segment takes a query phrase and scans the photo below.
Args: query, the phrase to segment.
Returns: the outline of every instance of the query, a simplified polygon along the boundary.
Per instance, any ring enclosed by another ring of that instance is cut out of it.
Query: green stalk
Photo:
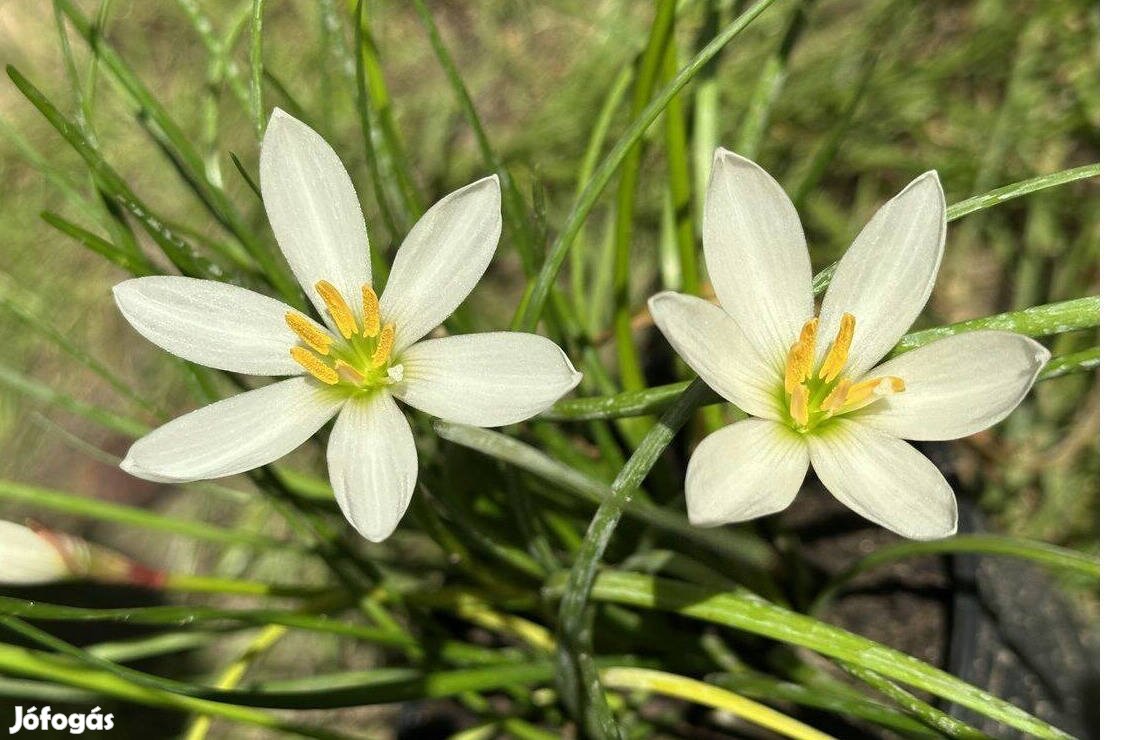
[[[727,712],[782,736],[799,740],[833,740],[830,736],[766,706],[740,696],[723,688],[682,676],[653,669],[622,667],[604,669],[599,676],[607,687],[658,693]]]
[[[263,27],[264,5],[263,0],[253,0],[250,28],[250,99],[255,118],[255,124],[257,139],[262,141],[266,126],[266,118],[262,98],[263,74]]]
[[[608,91],[589,135],[588,144],[581,162],[574,197],[579,198],[591,177],[599,158],[603,144],[615,114],[631,82],[632,76],[631,67],[624,67]],[[587,318],[584,323],[589,327],[593,325],[596,311],[588,311],[587,264],[587,245],[586,235],[580,232],[570,245],[572,293],[577,315]]]
[[[694,206],[689,163],[688,134],[686,130],[685,113],[681,98],[675,96],[666,108],[666,149],[669,177],[668,181],[674,222],[674,234],[678,249],[681,291],[691,294],[698,294],[700,287],[700,271],[694,227]],[[663,79],[672,78],[677,74],[677,41],[671,37],[664,62]]]
[[[617,359],[622,384],[625,390],[635,390],[644,387],[645,381],[638,359],[631,326],[630,263],[631,244],[634,227],[634,204],[645,137],[637,137],[623,159],[616,199],[615,247],[613,270],[613,287],[615,299],[614,328]],[[658,0],[646,47],[641,57],[632,92],[631,117],[638,117],[646,107],[656,86],[663,63],[663,58],[672,35],[676,0]]]
[[[853,664],[841,663],[841,667],[852,675],[858,678],[892,701],[905,712],[918,720],[927,727],[938,731],[951,738],[959,738],[965,740],[992,740],[990,736],[951,716],[915,696],[893,682],[872,671]]]
[[[341,608],[350,603],[350,596],[340,595],[308,607],[313,613],[308,613],[273,609],[224,609],[201,606],[170,606],[100,609],[73,607],[4,597],[0,597],[0,614],[44,621],[115,622],[140,625],[183,626],[189,623],[199,625],[217,621],[222,626],[232,622],[255,625],[280,625],[308,631],[346,637],[394,647],[407,648],[413,642],[390,630],[329,619],[323,614],[332,607]]]
[[[383,174],[378,154],[380,135],[377,125],[372,116],[370,101],[372,86],[369,81],[368,70],[373,66],[366,63],[366,33],[364,23],[365,0],[357,0],[354,15],[355,30],[356,104],[362,129],[367,166],[370,173],[376,201],[392,240],[400,243],[406,232],[405,225],[398,220],[383,185]],[[378,254],[372,249],[372,259],[378,258],[377,263],[385,268],[385,254]]]
[[[612,484],[609,494],[595,513],[569,576],[558,616],[558,665],[557,682],[569,706],[574,705],[577,713],[590,734],[597,737],[617,737],[619,732],[598,680],[592,655],[591,621],[588,603],[601,559],[620,519],[625,506],[632,501],[635,492],[680,428],[710,393],[702,381],[694,380],[690,387],[666,412],[647,434]]]
[[[1031,307],[1018,311],[1012,311],[911,333],[901,338],[888,357],[893,357],[946,337],[978,330],[1001,330],[1036,338],[1073,331],[1097,327],[1100,321],[1100,300],[1098,296],[1089,296],[1071,300]]]

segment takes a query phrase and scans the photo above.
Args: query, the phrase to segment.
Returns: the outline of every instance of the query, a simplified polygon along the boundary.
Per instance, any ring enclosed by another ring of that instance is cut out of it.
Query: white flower
[[[77,540],[45,531],[36,531],[30,528],[10,521],[0,520],[0,584],[11,585],[34,585],[54,582],[82,575],[86,569],[87,553]]]
[[[577,385],[581,377],[558,346],[544,337],[526,333],[500,332],[422,340],[464,300],[489,265],[501,231],[499,182],[495,176],[479,180],[441,199],[413,227],[398,251],[380,299],[373,288],[369,249],[362,212],[347,172],[327,142],[306,125],[277,109],[271,117],[263,142],[260,171],[265,209],[286,260],[323,321],[316,322],[275,299],[219,282],[171,276],[146,277],[122,282],[113,291],[121,313],[143,336],[169,352],[202,365],[245,374],[295,376],[201,408],[153,431],[133,445],[120,466],[136,476],[161,482],[181,482],[232,475],[264,465],[295,449],[338,413],[326,453],[332,489],[347,519],[364,537],[378,542],[390,535],[408,507],[417,477],[416,449],[409,425],[394,399],[448,421],[479,426],[502,426],[533,417]]]
[[[686,478],[687,513],[693,525],[714,526],[780,512],[795,498],[810,464],[829,491],[857,514],[913,540],[941,538],[956,532],[957,510],[953,490],[935,466],[904,440],[949,440],[972,434],[998,422],[1018,406],[1050,354],[1030,338],[1007,332],[981,331],[944,338],[876,366],[908,329],[928,300],[944,249],[946,204],[936,173],[924,173],[876,213],[842,258],[815,319],[809,258],[800,221],[789,198],[771,176],[755,164],[721,148],[716,153],[706,200],[704,243],[707,268],[721,307],[695,297],[666,291],[651,298],[650,309],[656,323],[678,353],[709,386],[752,417],[711,434],[693,451]]]

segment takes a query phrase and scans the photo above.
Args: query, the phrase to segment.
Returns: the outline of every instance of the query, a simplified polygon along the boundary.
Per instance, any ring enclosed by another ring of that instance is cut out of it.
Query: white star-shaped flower
[[[344,167],[327,142],[302,122],[277,109],[272,116],[263,141],[260,170],[265,208],[284,257],[323,321],[317,322],[278,300],[227,284],[185,277],[157,276],[127,280],[113,289],[121,313],[144,337],[173,354],[204,366],[245,374],[293,377],[223,400],[169,422],[134,443],[120,466],[138,477],[165,482],[183,482],[232,475],[264,465],[293,450],[338,414],[328,442],[327,461],[332,488],[346,518],[364,537],[377,542],[389,536],[406,511],[416,482],[418,464],[411,428],[394,399],[447,421],[485,427],[511,424],[535,416],[577,385],[581,377],[561,349],[547,338],[527,333],[497,332],[422,340],[459,306],[488,267],[501,233],[499,182],[495,176],[481,179],[443,198],[426,212],[400,246],[380,298],[373,288],[369,247],[359,200]]]
[[[810,464],[829,491],[857,514],[913,540],[941,538],[956,533],[957,509],[953,491],[937,467],[904,440],[946,440],[967,436],[999,422],[1018,405],[1051,355],[1034,340],[1010,332],[982,331],[949,336],[877,365],[909,328],[928,301],[942,257],[946,230],[944,194],[934,171],[920,176],[876,213],[843,256],[815,318],[809,258],[800,221],[790,199],[767,172],[740,156],[720,148],[716,153],[706,199],[704,246],[708,273],[722,307],[693,296],[664,292],[651,297],[649,306],[656,323],[676,351],[717,393],[753,417],[710,434],[693,452],[685,479],[688,514],[692,524],[710,527],[780,512],[795,498]]]

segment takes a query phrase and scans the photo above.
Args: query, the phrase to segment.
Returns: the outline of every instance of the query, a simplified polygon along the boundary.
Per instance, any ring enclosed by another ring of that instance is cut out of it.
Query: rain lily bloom
[[[0,520],[0,585],[37,585],[73,578],[85,570],[84,562],[87,558],[84,548],[72,546],[70,540],[50,535],[10,521]]]
[[[38,585],[73,579],[86,578],[102,582],[154,587],[165,582],[165,574],[142,565],[113,550],[96,545],[74,536],[35,525],[31,527],[0,519],[0,585]]]
[[[425,339],[469,294],[493,257],[501,229],[499,182],[494,175],[465,186],[433,205],[412,229],[397,252],[381,298],[373,287],[368,241],[359,201],[345,168],[326,141],[307,126],[277,108],[273,113],[263,140],[260,169],[263,200],[274,234],[296,278],[319,314],[318,321],[275,299],[224,283],[173,276],[142,277],[118,284],[113,291],[121,313],[144,337],[173,354],[202,365],[243,374],[292,377],[223,400],[173,420],[133,444],[120,467],[139,477],[162,482],[182,482],[233,475],[267,464],[292,451],[338,414],[329,438],[327,461],[332,489],[345,517],[364,537],[377,542],[389,536],[406,511],[417,480],[417,455],[410,426],[394,399],[450,422],[487,427],[516,423],[540,413],[577,385],[581,376],[556,344],[535,334],[503,332]]]
[[[999,422],[1018,405],[1051,355],[1030,338],[1002,331],[982,331],[949,336],[879,364],[923,310],[932,289],[943,253],[946,226],[944,194],[934,171],[920,176],[876,213],[843,256],[815,318],[809,258],[800,221],[790,199],[767,172],[740,156],[720,148],[716,153],[706,198],[704,241],[707,269],[721,307],[690,295],[665,292],[652,297],[649,304],[655,322],[677,352],[710,387],[752,417],[711,434],[693,451],[686,477],[687,514],[694,525],[715,526],[780,512],[794,500],[810,464],[828,491],[856,513],[909,539],[936,539],[954,534],[958,524],[954,493],[938,468],[904,440],[948,440],[967,436]]]

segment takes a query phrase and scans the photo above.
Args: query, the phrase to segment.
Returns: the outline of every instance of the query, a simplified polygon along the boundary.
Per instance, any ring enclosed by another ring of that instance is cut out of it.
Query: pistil
[[[338,341],[328,332],[298,312],[288,311],[284,320],[304,345],[290,349],[291,357],[310,375],[328,385],[344,385],[349,389],[364,391],[401,381],[403,374],[402,366],[392,364],[392,353],[395,341],[395,325],[391,323],[382,324],[378,297],[370,283],[362,285],[362,316],[356,317],[338,289],[326,280],[320,280],[315,287],[342,339]]]
[[[901,378],[886,376],[855,382],[840,375],[846,366],[855,331],[855,318],[850,314],[844,314],[841,318],[839,330],[818,371],[814,371],[816,338],[819,319],[813,318],[804,323],[798,339],[789,350],[784,373],[784,386],[788,420],[794,428],[803,433],[812,432],[833,417],[860,409],[884,396],[904,391],[905,385]]]

